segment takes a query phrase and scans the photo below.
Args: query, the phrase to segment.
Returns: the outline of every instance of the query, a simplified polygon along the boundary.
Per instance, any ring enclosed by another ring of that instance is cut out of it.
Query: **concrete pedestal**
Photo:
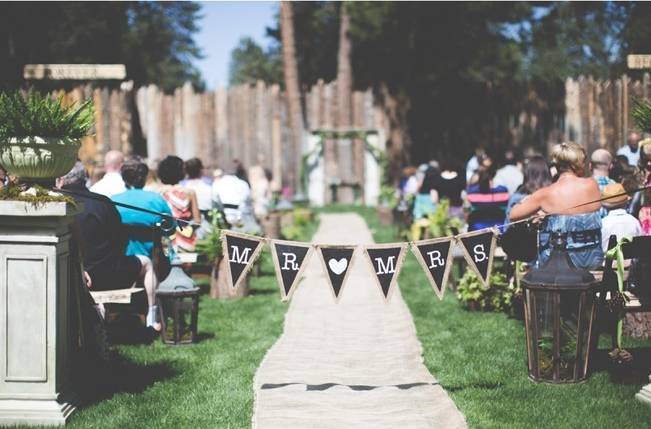
[[[68,319],[71,290],[69,283],[71,269],[70,244],[70,226],[78,209],[64,203],[46,203],[35,207],[28,203],[0,200],[0,426],[21,424],[34,425],[63,425],[75,409],[74,402],[68,390],[69,323]]]
[[[650,407],[651,407],[651,375],[649,378],[650,383],[642,387],[642,388],[639,393],[636,394],[636,399]]]

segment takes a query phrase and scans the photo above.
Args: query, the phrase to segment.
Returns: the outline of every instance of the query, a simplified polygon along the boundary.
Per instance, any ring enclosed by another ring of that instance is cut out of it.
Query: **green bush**
[[[466,307],[472,310],[493,311],[498,312],[510,310],[513,293],[513,286],[510,285],[505,274],[498,271],[493,272],[490,277],[488,286],[484,286],[474,272],[469,268],[461,279],[457,291],[457,297]]]
[[[88,135],[94,123],[94,114],[92,100],[88,100],[77,106],[63,106],[63,96],[55,99],[48,95],[42,95],[35,91],[31,91],[24,95],[18,91],[8,93],[0,93],[0,141],[6,140],[13,137],[21,138],[35,136],[46,138],[56,138],[77,140]]]
[[[435,212],[428,215],[430,233],[434,237],[443,237],[458,234],[463,227],[463,223],[458,217],[449,217],[449,210],[450,204],[448,199],[443,199],[437,204]]]
[[[221,232],[225,227],[225,222],[222,213],[214,208],[210,213],[211,222],[211,226],[210,230],[205,238],[197,242],[195,248],[196,252],[204,256],[209,261],[213,262],[222,256],[223,252],[221,237]]]

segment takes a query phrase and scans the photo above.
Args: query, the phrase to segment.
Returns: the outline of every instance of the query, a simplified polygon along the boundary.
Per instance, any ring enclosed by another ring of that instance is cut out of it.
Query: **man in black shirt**
[[[143,275],[143,266],[137,256],[125,256],[126,238],[122,227],[120,215],[109,199],[102,195],[91,192],[86,188],[87,173],[82,163],[78,161],[70,172],[57,180],[57,187],[61,189],[71,191],[73,198],[79,203],[83,203],[83,210],[76,217],[80,235],[80,245],[83,257],[84,268],[91,278],[90,286],[92,290],[105,290],[129,288]]]

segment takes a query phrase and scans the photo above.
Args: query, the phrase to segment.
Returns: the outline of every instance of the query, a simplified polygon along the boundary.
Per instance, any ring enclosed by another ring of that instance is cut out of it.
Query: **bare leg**
[[[159,331],[161,327],[160,323],[157,322],[157,312],[158,308],[156,302],[156,290],[158,286],[158,279],[155,272],[152,261],[149,257],[141,255],[136,255],[141,263],[141,267],[140,278],[143,282],[147,297],[148,303],[147,326],[150,326]]]

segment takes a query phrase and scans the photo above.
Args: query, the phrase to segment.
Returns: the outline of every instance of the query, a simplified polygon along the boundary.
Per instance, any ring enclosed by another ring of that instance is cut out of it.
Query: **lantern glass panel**
[[[196,328],[196,315],[194,311],[194,298],[191,296],[174,296],[162,298],[163,309],[162,314],[163,340],[168,343],[181,344],[192,343],[194,340],[194,335]]]

